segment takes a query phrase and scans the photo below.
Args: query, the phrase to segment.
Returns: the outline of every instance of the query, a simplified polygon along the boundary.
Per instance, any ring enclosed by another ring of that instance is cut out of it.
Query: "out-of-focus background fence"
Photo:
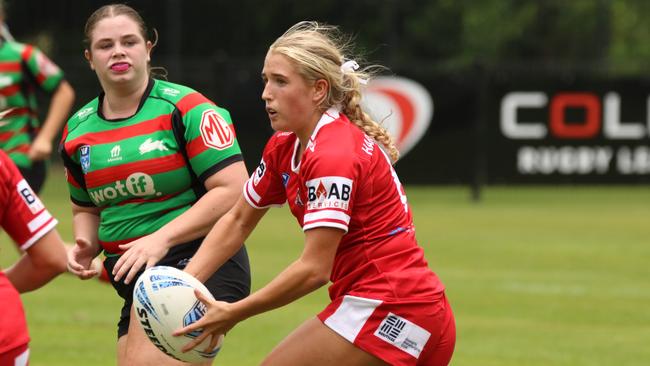
[[[396,166],[403,181],[408,184],[471,184],[476,188],[484,184],[535,183],[648,183],[650,172],[650,2],[644,0],[508,1],[503,0],[463,1],[398,0],[316,1],[209,1],[154,0],[128,2],[142,14],[149,27],[158,30],[159,39],[151,65],[167,68],[169,80],[193,87],[232,111],[249,169],[255,166],[270,130],[260,97],[262,86],[259,75],[267,46],[285,30],[299,20],[316,20],[331,23],[354,35],[359,50],[369,62],[387,65],[390,74],[407,78],[422,85],[433,99],[433,116],[421,138]],[[83,58],[83,26],[90,13],[107,1],[7,1],[7,22],[17,40],[35,43],[63,68],[78,94],[77,107],[96,96],[100,87]]]

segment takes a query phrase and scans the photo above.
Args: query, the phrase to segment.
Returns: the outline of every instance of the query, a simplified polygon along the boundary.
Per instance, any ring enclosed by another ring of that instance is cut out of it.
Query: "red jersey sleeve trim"
[[[193,93],[189,94],[178,101],[176,105],[184,118],[185,114],[195,107],[200,104],[207,103],[214,105],[214,103],[198,92]]]
[[[26,45],[22,53],[21,54],[21,58],[26,62],[29,60],[32,55],[34,48],[33,50],[33,46],[29,45]]]

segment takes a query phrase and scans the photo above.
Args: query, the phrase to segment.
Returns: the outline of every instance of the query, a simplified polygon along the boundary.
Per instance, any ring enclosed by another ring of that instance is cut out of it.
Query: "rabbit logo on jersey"
[[[347,178],[338,176],[328,176],[310,180],[306,182],[308,199],[307,209],[310,210],[332,208],[348,210],[353,181]]]
[[[155,191],[154,184],[152,177],[145,173],[137,172],[128,176],[124,183],[121,180],[115,181],[114,185],[93,190],[90,190],[89,193],[93,201],[97,204],[120,197],[127,197],[131,196],[140,197],[153,195],[160,196],[162,193]]]

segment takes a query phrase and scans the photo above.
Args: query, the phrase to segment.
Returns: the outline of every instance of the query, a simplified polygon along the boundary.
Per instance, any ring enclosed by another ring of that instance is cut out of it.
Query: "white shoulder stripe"
[[[57,225],[58,221],[52,217],[50,216],[51,221],[46,225],[39,230],[30,239],[24,243],[20,245],[21,250],[25,251],[38,241],[38,240],[50,231]]]
[[[254,189],[252,186],[251,178],[246,183],[243,188],[243,195],[248,204],[254,208],[259,209],[263,209],[271,207],[282,207],[284,203],[282,204],[272,204],[264,206],[260,205],[261,197]],[[250,184],[250,190],[248,189]]]
[[[47,210],[43,210],[43,211],[28,223],[28,227],[30,231],[30,232],[34,232],[44,224],[52,217],[48,211]]]
[[[341,223],[337,222],[325,221],[315,221],[317,222],[307,223],[309,224],[304,224],[302,229],[305,231],[316,228],[321,227],[330,227],[340,229],[344,231],[346,234],[348,231],[348,225]]]
[[[260,195],[256,192],[254,188],[252,183],[252,179],[249,179],[244,186],[244,195],[248,201],[249,198],[256,204],[252,206],[258,207],[257,206],[261,199]]]
[[[315,212],[304,214],[304,223],[326,219],[329,219],[344,222],[342,223],[349,224],[350,216],[345,213],[341,211],[331,210],[320,210]]]

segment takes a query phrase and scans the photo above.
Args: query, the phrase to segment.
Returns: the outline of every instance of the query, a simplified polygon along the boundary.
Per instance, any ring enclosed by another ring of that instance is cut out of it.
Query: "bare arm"
[[[90,207],[80,206],[72,203],[73,223],[73,228],[75,240],[82,239],[93,245],[99,251],[98,232],[101,209],[97,207]]]
[[[221,217],[234,205],[241,193],[243,185],[247,178],[247,172],[244,163],[240,161],[229,165],[207,179],[205,185],[208,192],[187,211],[168,223],[156,232],[156,236],[164,242],[169,247],[205,236],[214,225],[217,220]]]
[[[55,228],[42,237],[26,250],[26,251],[17,262],[5,271],[6,275],[17,290],[22,293],[34,290],[43,286],[59,274],[66,270],[66,251],[62,241]]]
[[[49,157],[52,152],[52,142],[61,130],[64,123],[68,117],[70,110],[73,105],[75,96],[74,90],[68,82],[63,80],[51,97],[49,109],[41,129],[30,147],[28,154],[29,158],[33,161],[43,160]]]
[[[339,242],[345,233],[339,229],[322,227],[309,230],[305,232],[305,247],[300,257],[290,265],[265,286],[250,296],[238,302],[233,304],[233,313],[237,321],[283,306],[321,287],[329,282],[330,276]]]
[[[331,228],[316,228],[306,231],[305,236],[305,248],[300,258],[292,263],[269,283],[259,290],[242,300],[231,304],[223,302],[209,300],[199,292],[195,291],[196,296],[207,305],[207,312],[200,320],[173,333],[176,335],[187,333],[201,328],[204,330],[202,334],[184,347],[184,351],[191,349],[211,335],[215,338],[231,329],[235,324],[247,318],[285,305],[325,285],[329,280],[339,242],[344,234],[342,230]],[[199,268],[200,263],[192,263],[193,259],[189,264]]]
[[[208,279],[216,270],[239,250],[246,239],[250,234],[261,218],[262,218],[269,209],[256,209],[250,206],[241,195],[236,204],[221,218],[204,239],[199,249],[185,269],[185,271],[193,275],[202,282]]]
[[[237,162],[230,165],[209,177],[205,184],[207,193],[188,210],[174,219],[152,234],[119,247],[127,250],[116,263],[113,270],[116,281],[124,277],[124,282],[128,284],[143,266],[150,267],[160,260],[167,252],[173,246],[199,238],[206,235],[214,225],[216,221],[230,209],[240,195],[243,185],[247,178],[247,173],[243,162]]]
[[[68,252],[68,270],[77,276],[82,279],[88,279],[98,275],[97,271],[92,269],[91,262],[99,253],[101,249],[98,239],[98,231],[100,220],[100,215],[101,209],[96,207],[89,207],[79,206],[73,203],[72,205],[74,238],[76,243]]]

